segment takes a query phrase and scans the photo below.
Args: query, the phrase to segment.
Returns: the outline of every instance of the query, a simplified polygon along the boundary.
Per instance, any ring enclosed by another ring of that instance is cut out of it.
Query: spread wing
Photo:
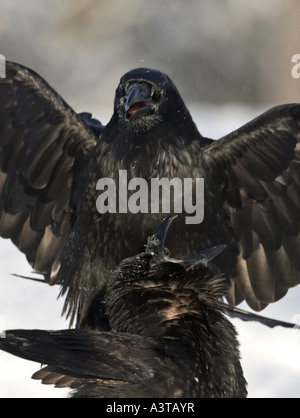
[[[74,161],[87,153],[96,143],[96,136],[93,128],[95,124],[88,114],[77,115],[53,89],[35,72],[15,63],[7,62],[6,77],[0,80],[0,236],[11,239],[18,248],[24,253],[34,269],[43,274],[49,283],[54,283],[59,267],[59,257],[71,227],[71,210],[69,202],[73,178]],[[101,131],[97,124],[96,128]]]
[[[70,329],[57,331],[29,330],[17,330],[7,331],[4,338],[0,338],[0,349],[22,358],[49,365],[33,374],[33,378],[41,380],[46,384],[53,384],[57,387],[81,388],[81,396],[113,397],[118,395],[124,397],[132,396],[147,397],[147,392],[156,397],[173,396],[176,391],[176,387],[184,384],[181,378],[184,359],[178,366],[178,379],[177,386],[172,378],[175,371],[174,362],[169,358],[165,360],[164,350],[168,350],[168,343],[173,354],[172,342],[138,335],[113,332],[100,332],[89,330]],[[181,352],[180,347],[175,346],[178,357],[186,358]]]
[[[206,167],[218,185],[240,249],[236,272],[228,299],[234,306],[244,300],[255,310],[261,310],[268,304],[277,300],[284,296],[288,289],[300,283],[300,143],[300,104],[289,104],[273,108],[239,129],[215,142],[206,149],[203,156]]]

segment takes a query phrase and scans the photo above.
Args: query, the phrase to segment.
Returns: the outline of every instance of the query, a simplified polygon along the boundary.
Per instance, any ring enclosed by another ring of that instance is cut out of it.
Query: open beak
[[[126,99],[125,106],[125,110],[127,115],[131,116],[141,109],[145,108],[149,106],[153,103],[151,96],[151,86],[147,83],[133,83],[129,88]]]
[[[220,253],[224,251],[227,246],[225,245],[218,245],[204,249],[193,255],[182,260],[174,259],[164,255],[166,237],[170,226],[173,221],[177,216],[177,215],[174,216],[166,217],[158,226],[151,237],[148,238],[146,249],[146,252],[152,255],[156,255],[162,258],[167,262],[176,263],[180,264],[187,271],[195,267],[200,264],[207,266],[209,262],[219,255]]]

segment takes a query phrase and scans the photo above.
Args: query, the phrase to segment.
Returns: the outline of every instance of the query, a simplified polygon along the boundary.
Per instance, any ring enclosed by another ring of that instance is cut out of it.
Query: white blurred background
[[[105,124],[111,115],[115,89],[122,74],[135,67],[149,67],[164,71],[173,79],[189,108],[203,135],[217,138],[233,130],[268,108],[281,103],[300,101],[300,80],[292,77],[292,56],[300,52],[300,3],[296,0],[254,0],[247,2],[236,0],[109,0],[25,0],[0,0],[0,51],[6,58],[31,67],[46,79],[76,111],[90,111]],[[269,329],[261,325],[234,320],[240,336],[242,360],[250,397],[300,397],[300,330]],[[32,328],[53,329],[68,328],[68,323],[60,316],[63,301],[57,298],[59,289],[13,277],[9,273],[30,274],[31,270],[24,257],[9,241],[0,239],[0,318],[7,328]],[[29,378],[40,365],[0,353],[0,397],[58,397],[67,395],[67,391],[43,385]],[[300,316],[300,287],[291,290],[284,299],[263,311],[264,315],[290,321]]]

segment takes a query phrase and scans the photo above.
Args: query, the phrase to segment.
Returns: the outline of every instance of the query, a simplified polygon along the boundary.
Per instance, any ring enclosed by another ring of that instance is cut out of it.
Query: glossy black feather
[[[74,397],[140,397],[144,398],[219,397],[246,397],[246,384],[240,364],[237,338],[235,330],[224,314],[219,298],[225,294],[227,287],[225,278],[217,275],[206,264],[213,257],[212,250],[203,250],[187,270],[185,261],[171,259],[164,255],[163,243],[153,246],[153,238],[159,239],[158,235],[150,237],[145,251],[133,257],[123,260],[108,281],[106,292],[97,296],[105,306],[109,330],[103,330],[103,319],[98,316],[99,303],[93,306],[95,318],[94,330],[82,329],[54,331],[28,330],[7,331],[5,337],[0,340],[0,348],[15,355],[48,365],[33,375],[33,379],[41,379],[44,384],[54,384],[58,387],[72,387]]]
[[[217,259],[218,268],[233,280],[228,299],[234,305],[245,299],[252,308],[259,310],[283,296],[289,288],[300,282],[299,252],[300,244],[299,226],[300,214],[300,173],[299,164],[300,104],[291,104],[275,107],[232,133],[216,141],[202,137],[192,119],[177,89],[169,77],[158,71],[141,68],[130,71],[121,78],[116,92],[113,115],[109,123],[104,127],[87,113],[77,115],[65,102],[39,75],[20,65],[7,62],[7,79],[0,79],[0,234],[11,239],[23,251],[34,268],[45,275],[46,281],[62,285],[61,294],[66,295],[65,311],[72,321],[77,317],[79,326],[85,318],[90,302],[98,291],[104,288],[109,273],[123,259],[139,252],[155,227],[166,214],[122,213],[100,215],[96,209],[96,185],[99,178],[107,177],[118,180],[119,170],[127,170],[129,180],[139,176],[149,181],[151,177],[205,178],[205,220],[199,225],[185,225],[185,213],[181,216],[169,235],[166,245],[177,258],[184,257],[208,247],[225,244],[227,248]]]
[[[71,220],[70,194],[72,185],[74,159],[96,143],[96,138],[85,126],[77,116],[44,80],[31,70],[13,63],[7,62],[7,78],[0,81],[1,110],[0,123],[1,127],[0,140],[0,163],[3,182],[0,207],[0,232],[2,236],[12,238],[13,242],[23,251],[34,268],[45,275],[47,282],[56,282],[56,271],[52,270],[53,264],[57,263],[67,236],[70,232]],[[43,250],[47,244],[47,251]]]

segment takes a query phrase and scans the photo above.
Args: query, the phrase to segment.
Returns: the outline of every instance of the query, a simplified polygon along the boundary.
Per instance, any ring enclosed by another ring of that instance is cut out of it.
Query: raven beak
[[[127,114],[132,115],[141,109],[152,104],[151,91],[151,86],[146,83],[134,83],[129,89],[126,100],[125,105],[125,110]]]
[[[185,269],[187,271],[201,264],[205,266],[222,252],[224,251],[227,246],[225,245],[216,245],[218,246],[211,247],[203,250],[179,262]]]
[[[227,245],[216,245],[216,246],[204,249],[197,253],[183,260],[174,259],[164,255],[166,237],[170,226],[173,221],[177,216],[177,215],[174,216],[167,217],[163,219],[163,220],[154,231],[153,235],[148,238],[146,248],[146,253],[159,256],[168,262],[179,264],[187,271],[191,270],[201,264],[207,267],[208,263],[224,251]]]
[[[149,237],[147,241],[146,252],[153,255],[154,254],[163,256],[164,254],[165,242],[167,234],[169,227],[173,221],[177,216],[177,215],[173,216],[172,216],[164,218],[163,220],[155,230],[152,236]]]

